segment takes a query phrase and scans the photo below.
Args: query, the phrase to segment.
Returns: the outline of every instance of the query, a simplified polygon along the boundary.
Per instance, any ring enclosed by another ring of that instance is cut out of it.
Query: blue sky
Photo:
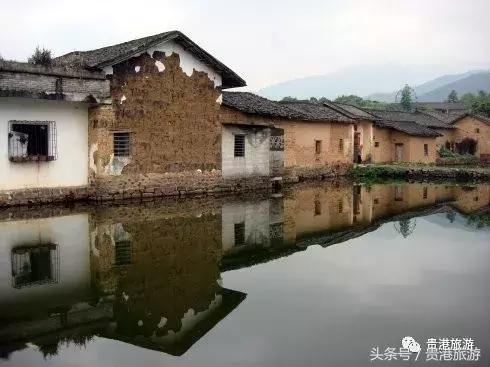
[[[3,31],[0,35],[0,53],[4,58],[25,60],[37,44],[50,48],[57,55],[76,50],[92,49],[173,29],[179,29],[246,79],[252,90],[289,79],[331,72],[354,66],[396,64],[436,69],[439,74],[484,67],[490,65],[490,47],[488,26],[489,0],[428,0],[394,1],[380,0],[280,1],[190,0],[126,1],[98,0],[72,1],[2,0],[1,10]]]

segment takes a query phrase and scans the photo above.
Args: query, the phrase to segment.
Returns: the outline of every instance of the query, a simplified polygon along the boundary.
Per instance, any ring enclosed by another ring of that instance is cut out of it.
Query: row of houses
[[[355,162],[434,162],[440,146],[454,147],[462,138],[471,137],[478,141],[475,154],[488,160],[489,153],[489,120],[480,116],[419,111],[412,113],[364,110],[356,107],[337,103],[283,102],[271,101],[250,93],[224,91],[247,85],[236,73],[180,32],[172,31],[90,51],[76,51],[56,58],[50,67],[0,60],[0,133],[9,138],[0,141],[0,205],[19,204],[81,198],[107,199],[140,197],[246,189],[267,186],[283,177],[316,170],[329,174],[342,174]]]

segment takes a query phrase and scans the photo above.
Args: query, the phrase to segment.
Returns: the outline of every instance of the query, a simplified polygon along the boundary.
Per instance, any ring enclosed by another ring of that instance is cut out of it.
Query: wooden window
[[[424,155],[427,156],[428,156],[429,151],[428,146],[428,144],[424,144]]]
[[[475,128],[475,133],[480,133],[480,129],[479,128]]]
[[[245,135],[243,135],[239,134],[241,135],[235,135],[234,138],[234,156],[237,157],[244,157],[245,153]]]
[[[245,244],[245,224],[246,223],[243,222],[239,223],[235,223],[234,226],[234,246],[241,246]]]
[[[319,155],[320,153],[321,155],[322,149],[322,141],[320,140],[315,140],[315,154]]]
[[[379,203],[379,199],[377,198],[376,197],[373,201],[373,202],[375,205]]]
[[[477,196],[475,196],[474,199],[475,202],[479,201],[479,197]]]
[[[429,188],[425,187],[423,189],[423,199],[427,199],[428,195],[428,189]]]
[[[343,152],[344,148],[344,143],[343,139],[339,139],[339,152]]]
[[[374,146],[377,147],[379,147],[379,142],[375,142]]]
[[[130,156],[131,152],[131,136],[129,132],[114,132],[113,135],[113,152],[115,157],[126,157]]]
[[[344,201],[340,200],[338,202],[338,212],[340,215],[343,211],[343,202]]]
[[[54,121],[23,121],[13,120],[9,121],[8,148],[9,160],[14,162],[35,161],[51,161],[57,159],[57,142],[56,125]]]
[[[118,266],[127,265],[131,264],[132,260],[132,250],[131,241],[129,240],[116,240],[115,243],[115,265]]]

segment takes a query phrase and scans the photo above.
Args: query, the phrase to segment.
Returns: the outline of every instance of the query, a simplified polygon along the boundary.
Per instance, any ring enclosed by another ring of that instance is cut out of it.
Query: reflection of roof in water
[[[188,330],[183,330],[184,332],[176,338],[156,337],[146,337],[142,335],[134,337],[130,337],[114,332],[108,328],[102,332],[99,336],[115,340],[119,340],[148,349],[160,351],[173,355],[178,356],[182,355],[211,329],[229,314],[246,298],[246,294],[238,291],[222,288],[221,294],[222,300],[218,307],[213,309],[201,320],[200,320]],[[180,334],[178,330],[176,334]]]
[[[221,270],[226,271],[238,269],[267,262],[284,257],[303,250],[312,245],[319,245],[323,247],[327,247],[336,244],[345,242],[376,230],[383,224],[395,221],[404,220],[433,214],[447,211],[447,207],[445,201],[434,205],[421,207],[398,214],[382,217],[368,224],[326,230],[306,235],[299,239],[293,244],[287,247],[282,246],[275,248],[274,247],[266,248],[256,246],[245,248],[240,252],[224,256],[221,263]]]
[[[214,308],[195,324],[184,332],[178,338],[172,339],[146,337],[142,335],[132,336],[126,336],[114,332],[111,327],[113,316],[111,304],[107,302],[102,303],[84,310],[79,316],[75,314],[68,317],[69,324],[61,324],[60,316],[56,314],[30,320],[16,322],[6,327],[0,327],[0,357],[6,359],[15,351],[25,349],[28,343],[36,345],[45,356],[57,354],[60,344],[70,342],[83,346],[95,336],[121,341],[149,349],[160,351],[177,356],[184,354],[187,350],[230,313],[246,298],[246,293],[223,288],[220,293],[222,300],[220,304]]]

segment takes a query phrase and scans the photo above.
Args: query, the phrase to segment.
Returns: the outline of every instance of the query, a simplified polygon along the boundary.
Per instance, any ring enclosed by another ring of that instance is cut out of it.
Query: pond
[[[489,366],[490,362],[490,268],[489,185],[458,186],[415,183],[372,185],[301,183],[279,194],[232,197],[213,197],[97,205],[79,204],[67,207],[12,208],[0,210],[0,364],[7,366],[281,366],[452,365]],[[409,336],[415,339],[402,346],[402,338]],[[444,346],[451,342],[460,345],[449,350]],[[465,363],[447,359],[474,359]],[[439,364],[427,359],[443,359]]]

